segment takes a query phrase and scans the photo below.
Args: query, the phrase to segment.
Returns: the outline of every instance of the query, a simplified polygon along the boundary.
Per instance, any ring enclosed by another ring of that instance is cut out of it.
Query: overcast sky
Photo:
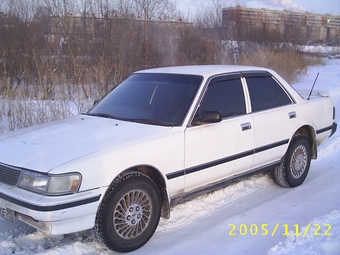
[[[224,8],[225,7],[231,7],[237,5],[254,8],[262,8],[283,10],[302,11],[306,11],[319,14],[327,14],[340,15],[340,0],[220,0]],[[190,12],[194,12],[195,7],[207,4],[212,0],[175,0],[179,9],[186,14],[190,8]]]

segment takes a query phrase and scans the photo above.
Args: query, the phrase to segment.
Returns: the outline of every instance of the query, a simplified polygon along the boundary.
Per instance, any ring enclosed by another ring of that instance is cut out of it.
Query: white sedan
[[[170,218],[170,204],[197,194],[224,186],[231,181],[248,175],[270,170],[274,178],[282,187],[294,187],[300,185],[305,179],[312,159],[317,158],[317,147],[336,131],[335,112],[332,100],[324,93],[313,92],[309,101],[304,98],[272,70],[256,67],[222,66],[187,66],[150,69],[134,73],[85,114],[72,118],[19,130],[0,136],[0,215],[10,220],[20,220],[42,231],[53,234],[61,234],[92,229],[95,237],[100,243],[115,251],[124,252],[135,250],[143,245],[152,237],[161,217]]]

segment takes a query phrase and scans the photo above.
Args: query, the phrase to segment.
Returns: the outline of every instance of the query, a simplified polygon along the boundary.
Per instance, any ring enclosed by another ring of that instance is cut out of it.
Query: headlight
[[[45,195],[62,195],[76,193],[79,189],[81,182],[81,176],[79,173],[75,173],[62,175],[50,175],[38,173],[33,171],[21,170],[18,181],[17,186],[24,189],[37,193]]]
[[[56,195],[61,194],[74,193],[78,191],[80,186],[81,180],[81,178],[80,174],[68,174],[70,175],[55,176],[51,176],[50,179],[47,189],[47,194]]]

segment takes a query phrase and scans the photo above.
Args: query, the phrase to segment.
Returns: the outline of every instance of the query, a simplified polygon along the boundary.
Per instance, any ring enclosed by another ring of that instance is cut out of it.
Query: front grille
[[[19,170],[14,167],[13,167],[6,165],[0,163],[0,182],[5,183],[11,185],[16,185],[17,183],[20,172],[20,170]]]

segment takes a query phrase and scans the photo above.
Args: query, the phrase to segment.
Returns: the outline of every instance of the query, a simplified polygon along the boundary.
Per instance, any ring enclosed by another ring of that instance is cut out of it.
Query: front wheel
[[[280,185],[284,187],[295,187],[301,185],[304,181],[306,177],[309,170],[311,159],[311,146],[309,140],[304,136],[298,136],[292,140],[287,152],[283,158],[279,166],[276,167],[273,172],[274,180]]]
[[[160,193],[155,183],[145,174],[138,172],[131,172],[114,182],[107,193],[97,214],[95,226],[93,230],[94,236],[99,242],[112,250],[120,252],[129,252],[137,249],[144,245],[152,236],[156,229],[160,218],[161,204],[161,200]]]

